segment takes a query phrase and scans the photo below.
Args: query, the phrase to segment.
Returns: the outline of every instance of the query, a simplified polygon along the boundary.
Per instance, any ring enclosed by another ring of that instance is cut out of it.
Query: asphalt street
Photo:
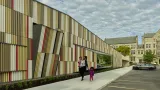
[[[160,71],[159,66],[157,70],[148,71],[150,70],[134,70],[130,71],[130,72],[114,81],[102,89],[103,90],[160,90]]]

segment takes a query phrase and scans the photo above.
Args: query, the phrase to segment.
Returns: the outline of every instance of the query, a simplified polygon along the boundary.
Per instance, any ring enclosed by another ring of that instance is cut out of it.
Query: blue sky
[[[68,14],[74,18],[91,31],[103,39],[105,38],[109,38],[120,37],[137,35],[140,37],[145,33],[150,33],[155,32],[160,29],[160,0],[39,0],[39,1],[52,7]],[[139,42],[141,42],[141,38],[139,38]]]

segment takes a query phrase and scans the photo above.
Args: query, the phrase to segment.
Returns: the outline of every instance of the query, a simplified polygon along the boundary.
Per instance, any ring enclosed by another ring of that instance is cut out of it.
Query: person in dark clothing
[[[84,73],[86,69],[85,64],[86,66],[85,62],[86,64],[85,60],[84,60],[80,58],[79,62],[78,60],[79,72],[82,78],[81,81],[83,81],[84,75]]]
[[[80,55],[78,62],[78,63],[79,73],[80,71],[80,66],[82,58]]]
[[[85,64],[85,72],[87,70],[88,66],[87,60],[87,56],[84,56]],[[88,68],[88,70],[89,70],[89,69]]]
[[[81,67],[80,70],[80,74],[82,78],[81,79],[82,82],[84,79],[84,77],[85,67]]]

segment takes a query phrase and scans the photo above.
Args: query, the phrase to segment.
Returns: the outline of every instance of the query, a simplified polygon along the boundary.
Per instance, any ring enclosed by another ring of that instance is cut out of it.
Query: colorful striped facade
[[[96,68],[97,64],[97,52],[112,55],[113,61],[113,67],[122,67],[122,55],[107,44],[105,42],[74,19],[68,15],[34,0],[0,0],[0,13],[1,11],[0,18],[0,82],[8,82],[12,81],[28,79],[65,74],[73,73],[78,71],[78,62],[79,56],[88,56],[88,62],[90,68],[92,66]]]

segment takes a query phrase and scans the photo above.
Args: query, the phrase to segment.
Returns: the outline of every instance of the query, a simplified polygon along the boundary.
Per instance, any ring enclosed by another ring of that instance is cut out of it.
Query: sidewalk
[[[64,81],[59,82],[46,85],[42,86],[34,87],[35,88],[25,89],[28,90],[96,90],[101,88],[113,81],[119,77],[129,72],[132,68],[133,67],[124,67],[126,68],[122,68],[113,70],[100,73],[95,74],[94,79],[95,80],[91,82],[89,81],[89,77],[88,75],[84,77],[84,82],[83,80],[82,82],[80,77],[78,78],[76,78]]]

